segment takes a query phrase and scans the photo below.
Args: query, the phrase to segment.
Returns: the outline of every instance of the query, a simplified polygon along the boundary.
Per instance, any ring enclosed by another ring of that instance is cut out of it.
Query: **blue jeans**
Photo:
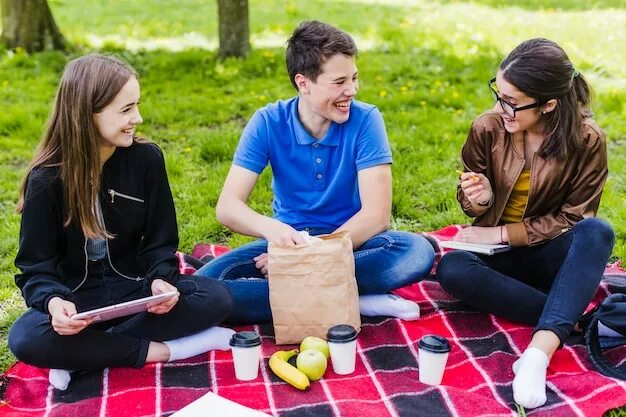
[[[174,285],[181,295],[178,302],[167,314],[153,314],[144,312],[103,322],[94,323],[75,335],[59,335],[52,327],[49,315],[31,308],[15,321],[10,330],[8,338],[9,348],[19,360],[38,367],[77,370],[100,369],[108,367],[140,367],[144,365],[150,341],[161,341],[174,339],[193,334],[222,322],[231,311],[232,305],[228,288],[216,281],[210,281],[193,276],[181,275]],[[75,293],[75,304],[79,312],[150,295],[144,287],[143,282],[125,279],[112,270],[107,260],[89,261],[89,274],[84,284]]]
[[[431,245],[424,237],[409,232],[385,231],[371,238],[354,252],[356,280],[360,294],[382,294],[416,282],[428,275],[434,261],[434,251]],[[236,324],[266,322],[271,321],[268,281],[256,267],[253,258],[267,251],[267,240],[260,239],[235,249],[213,260],[196,272],[196,274],[222,281],[230,288],[233,297],[234,307],[227,321]],[[310,229],[309,234],[314,235],[332,232],[326,230]]]
[[[536,246],[515,248],[510,251],[490,256],[478,255],[464,251],[456,251],[446,254],[437,266],[437,279],[445,290],[462,301],[482,311],[496,314],[510,320],[535,326],[535,330],[551,330],[563,342],[595,294],[614,243],[614,233],[608,224],[596,218],[588,218],[579,222],[569,231],[545,243]]]

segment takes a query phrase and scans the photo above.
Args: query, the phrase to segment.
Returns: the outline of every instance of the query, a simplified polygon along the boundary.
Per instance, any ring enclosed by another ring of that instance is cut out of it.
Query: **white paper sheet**
[[[177,412],[171,415],[171,417],[258,417],[268,417],[269,415],[247,407],[219,396],[208,391],[207,393]]]

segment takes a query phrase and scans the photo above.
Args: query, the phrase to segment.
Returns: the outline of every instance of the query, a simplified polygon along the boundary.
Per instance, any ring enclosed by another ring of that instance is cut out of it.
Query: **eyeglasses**
[[[541,106],[546,102],[536,102],[525,106],[517,107],[505,100],[500,96],[495,85],[496,78],[492,78],[488,84],[490,89],[493,94],[495,99],[500,105],[505,113],[514,118],[517,112]]]

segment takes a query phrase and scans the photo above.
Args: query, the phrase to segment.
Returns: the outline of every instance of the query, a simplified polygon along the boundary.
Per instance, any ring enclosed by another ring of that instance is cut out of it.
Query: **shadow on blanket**
[[[435,281],[424,281],[397,291],[400,295],[419,302],[423,317],[413,323],[394,319],[365,319],[358,341],[356,373],[346,376],[335,375],[330,367],[323,380],[313,383],[309,392],[300,392],[275,377],[267,367],[267,359],[278,348],[274,343],[271,326],[247,326],[238,329],[256,329],[263,337],[263,361],[259,379],[244,383],[235,380],[230,352],[212,352],[184,361],[146,366],[141,369],[112,368],[97,372],[77,372],[66,392],[54,390],[47,382],[47,371],[18,363],[5,372],[6,387],[0,412],[4,416],[109,416],[113,417],[168,416],[209,391],[271,415],[301,417],[347,416],[362,417],[407,416],[515,416],[511,387],[513,377],[511,366],[530,340],[531,328],[471,310],[449,296]],[[573,341],[555,354],[549,369],[547,387],[548,400],[545,406],[526,413],[533,416],[602,416],[606,410],[626,404],[626,382],[606,378],[593,370],[584,345]],[[431,387],[418,382],[417,341],[428,332],[447,336],[453,345],[441,387]],[[205,244],[196,248],[195,257],[206,255],[218,256],[228,249]],[[626,275],[619,267],[613,266],[606,271],[613,281],[618,280],[625,286]],[[594,304],[605,297],[608,291],[605,282],[594,297]],[[625,349],[621,348],[612,353],[617,358],[624,358]],[[187,274],[194,268],[181,262],[181,268]],[[434,237],[447,239],[451,231]]]

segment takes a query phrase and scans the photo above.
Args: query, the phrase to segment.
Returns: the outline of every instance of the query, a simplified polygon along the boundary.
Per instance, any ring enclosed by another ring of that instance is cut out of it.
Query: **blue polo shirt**
[[[357,177],[358,170],[393,162],[382,115],[376,107],[359,101],[352,101],[349,120],[341,124],[332,122],[324,138],[317,140],[306,131],[298,117],[298,96],[292,99],[267,105],[255,113],[244,130],[234,156],[234,164],[260,174],[269,162],[273,175],[272,186],[274,194],[273,209],[275,218],[299,230],[306,228],[336,229],[361,209]]]

